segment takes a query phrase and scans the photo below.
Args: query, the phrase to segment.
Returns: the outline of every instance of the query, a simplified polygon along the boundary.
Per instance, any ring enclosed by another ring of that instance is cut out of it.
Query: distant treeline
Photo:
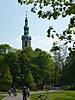
[[[0,47],[0,90],[4,90],[3,91],[7,90],[8,86],[10,85],[14,85],[18,88],[22,88],[25,85],[31,89],[37,89],[37,85],[41,83],[42,84],[52,84],[56,86],[67,85],[65,86],[69,85],[74,87],[75,80],[74,80],[75,75],[74,70],[75,70],[74,65],[75,61],[74,60],[75,57],[74,56],[75,53],[73,52],[68,56],[70,57],[67,57],[66,63],[64,67],[60,64],[61,60],[58,59],[59,57],[57,52],[53,59],[53,56],[52,58],[50,54],[45,51],[41,50],[42,49],[37,48],[34,50],[30,47],[26,47],[26,48],[22,50],[18,50],[9,46],[8,44],[1,44]],[[57,57],[57,61],[55,61],[55,57]]]

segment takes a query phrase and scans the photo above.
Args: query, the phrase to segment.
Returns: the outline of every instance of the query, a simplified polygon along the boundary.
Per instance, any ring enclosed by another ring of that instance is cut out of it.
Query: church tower
[[[29,36],[29,29],[28,24],[27,13],[26,15],[25,22],[24,31],[24,35],[22,37],[22,48],[23,50],[26,46],[27,47],[31,46],[31,36]]]

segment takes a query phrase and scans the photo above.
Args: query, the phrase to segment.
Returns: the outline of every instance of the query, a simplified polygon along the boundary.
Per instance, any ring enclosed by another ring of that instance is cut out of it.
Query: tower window
[[[25,47],[27,47],[27,41],[25,41]]]

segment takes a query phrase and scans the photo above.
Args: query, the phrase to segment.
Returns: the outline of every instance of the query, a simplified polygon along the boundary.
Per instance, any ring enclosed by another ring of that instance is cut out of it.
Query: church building
[[[28,24],[27,13],[26,15],[25,22],[24,31],[24,35],[22,37],[22,49],[24,49],[26,47],[31,47],[31,36],[29,36],[29,29]]]

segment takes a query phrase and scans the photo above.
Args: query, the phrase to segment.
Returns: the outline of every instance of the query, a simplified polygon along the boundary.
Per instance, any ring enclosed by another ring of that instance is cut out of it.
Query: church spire
[[[24,35],[28,35],[29,33],[28,21],[27,16],[27,12],[26,10],[26,15],[25,22],[24,31]]]
[[[29,11],[26,11],[26,14],[25,23],[26,28],[28,25],[27,13]]]
[[[23,50],[26,46],[27,47],[31,46],[31,36],[29,36],[29,30],[28,23],[27,14],[27,10],[26,12],[25,22],[24,31],[24,35],[22,37],[22,48]]]

